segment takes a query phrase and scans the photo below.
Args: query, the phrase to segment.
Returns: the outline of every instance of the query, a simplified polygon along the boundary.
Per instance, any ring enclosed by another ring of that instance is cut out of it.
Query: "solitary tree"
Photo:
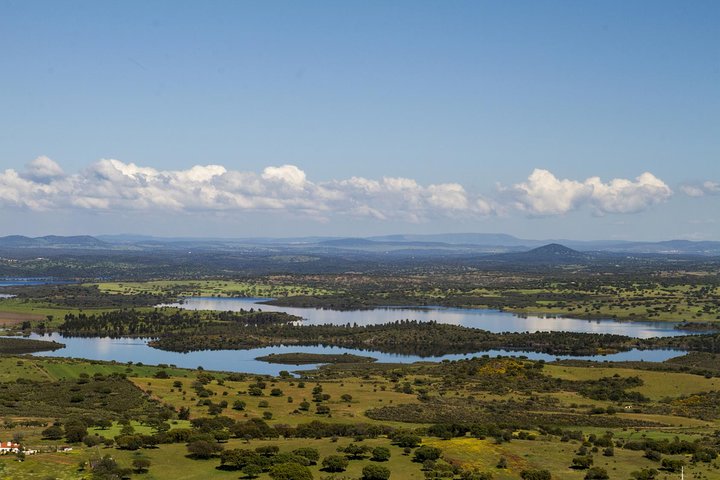
[[[348,459],[342,455],[331,455],[324,458],[322,462],[322,465],[325,470],[329,472],[340,472],[344,471],[347,467],[349,463]]]
[[[540,469],[530,469],[526,470],[522,470],[520,475],[523,480],[551,480],[551,474],[548,470]]]
[[[292,453],[299,456],[307,458],[311,463],[311,464],[315,464],[320,459],[320,455],[317,449],[309,447],[303,447],[295,450]]]
[[[587,472],[584,478],[586,480],[605,480],[609,479],[609,475],[605,469],[600,467],[591,467]]]
[[[197,440],[188,444],[187,447],[189,453],[192,457],[200,459],[207,459],[212,457],[216,453],[222,451],[223,447],[215,443],[204,440]]]
[[[242,471],[246,476],[246,477],[251,479],[256,478],[262,473],[262,468],[259,466],[255,464],[249,464],[244,467],[243,467]]]
[[[387,467],[379,465],[373,464],[369,464],[364,467],[362,471],[362,480],[388,480],[390,476],[390,471]]]
[[[391,455],[390,450],[386,447],[378,446],[372,450],[372,455],[371,460],[378,462],[388,461]]]
[[[274,480],[313,480],[312,474],[308,467],[292,462],[275,465],[269,472],[270,477]]]
[[[423,446],[416,449],[414,454],[413,461],[421,463],[425,462],[426,460],[430,460],[434,461],[440,458],[442,452],[438,447]]]
[[[136,473],[143,473],[148,471],[151,464],[150,460],[146,458],[137,458],[133,460],[132,465]]]
[[[42,431],[43,438],[50,440],[58,440],[62,438],[64,434],[64,431],[62,427],[58,425],[53,425]]]
[[[419,436],[412,434],[402,434],[397,436],[393,439],[396,444],[401,447],[414,448],[420,444],[422,440]]]

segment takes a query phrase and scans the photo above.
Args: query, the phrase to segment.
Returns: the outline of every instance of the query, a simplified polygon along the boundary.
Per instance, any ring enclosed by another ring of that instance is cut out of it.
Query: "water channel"
[[[594,357],[579,357],[548,355],[543,353],[495,350],[431,357],[391,354],[333,347],[311,346],[280,346],[243,350],[222,350],[182,353],[162,351],[148,346],[147,339],[133,338],[71,338],[55,333],[44,336],[33,334],[31,338],[56,340],[66,345],[64,349],[36,354],[43,356],[77,357],[90,359],[151,364],[171,364],[179,367],[194,368],[201,366],[206,369],[245,372],[274,375],[283,370],[301,370],[315,368],[317,365],[292,365],[270,364],[256,360],[256,357],[273,353],[298,352],[321,353],[349,353],[371,356],[382,362],[409,363],[419,361],[435,361],[464,358],[481,355],[524,355],[532,359],[581,358],[612,361],[632,360],[661,361],[681,354],[683,352],[660,350],[636,350]],[[687,334],[673,328],[673,324],[665,322],[619,322],[611,320],[586,320],[564,317],[518,316],[508,312],[488,310],[433,307],[421,308],[380,308],[367,310],[341,311],[309,308],[280,307],[259,303],[268,299],[241,298],[191,297],[172,305],[184,309],[234,311],[256,309],[267,311],[283,311],[302,317],[307,324],[353,324],[364,325],[390,322],[406,319],[422,321],[434,320],[438,322],[485,329],[494,332],[549,331],[568,331],[598,333],[612,333],[642,338]]]

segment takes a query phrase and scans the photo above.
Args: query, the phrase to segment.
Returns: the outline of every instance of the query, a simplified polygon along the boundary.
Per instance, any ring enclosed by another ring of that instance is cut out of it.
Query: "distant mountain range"
[[[62,248],[66,247],[81,248],[107,248],[112,246],[94,236],[56,236],[52,235],[39,237],[29,237],[16,235],[0,237],[0,246],[8,248]]]
[[[506,234],[474,233],[456,233],[452,234],[404,235],[389,235],[360,238],[321,237],[271,238],[168,238],[134,235],[66,236],[29,237],[16,235],[0,237],[0,247],[3,251],[17,249],[119,250],[153,251],[160,250],[243,251],[243,250],[276,252],[283,251],[318,253],[364,252],[370,254],[422,255],[515,255],[515,259],[530,258],[549,258],[575,260],[594,258],[601,254],[656,255],[687,255],[720,256],[720,241],[708,241],[673,240],[657,242],[641,242],[606,240],[594,241],[580,241],[563,239],[541,240],[522,239]]]

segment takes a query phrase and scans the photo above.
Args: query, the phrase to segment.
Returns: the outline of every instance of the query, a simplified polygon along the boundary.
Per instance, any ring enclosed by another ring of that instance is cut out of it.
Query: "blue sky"
[[[145,233],[164,235],[356,235],[410,232],[502,231],[526,237],[673,239],[720,239],[720,118],[720,2],[617,1],[589,2],[514,1],[210,2],[7,1],[0,3],[0,202],[0,234]]]

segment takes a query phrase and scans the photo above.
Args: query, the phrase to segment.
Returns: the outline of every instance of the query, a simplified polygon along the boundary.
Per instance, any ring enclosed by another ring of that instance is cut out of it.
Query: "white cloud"
[[[590,197],[593,189],[588,185],[572,180],[559,180],[551,172],[541,169],[535,169],[525,182],[515,184],[510,190],[515,200],[515,205],[518,209],[539,215],[555,215],[565,213],[576,208]]]
[[[307,183],[305,172],[293,165],[284,165],[280,167],[268,167],[264,169],[262,176],[263,179],[268,181],[281,183],[295,189],[302,189]]]
[[[601,213],[633,213],[641,211],[655,204],[665,201],[671,197],[674,192],[662,181],[649,172],[644,172],[633,181],[625,179],[614,179],[607,183],[602,183],[598,177],[594,177],[585,181],[593,187],[592,203]]]
[[[720,193],[720,183],[711,181],[707,181],[703,183],[703,187],[705,190],[714,194]]]
[[[159,170],[113,159],[102,159],[79,173],[66,176],[56,163],[45,156],[28,163],[26,173],[21,175],[11,169],[0,173],[0,204],[37,210],[59,209],[179,211],[200,212],[285,211],[321,220],[336,215],[348,215],[385,220],[400,219],[408,221],[421,221],[438,216],[463,214],[471,216],[485,216],[493,213],[490,202],[477,195],[471,198],[460,184],[419,185],[414,179],[388,177],[377,180],[356,177],[326,182],[311,182],[303,170],[293,165],[269,166],[260,173],[231,171],[220,165],[195,166],[186,170]]]
[[[636,213],[670,198],[673,192],[664,182],[648,172],[643,173],[634,180],[622,179],[614,179],[604,184],[599,177],[592,177],[582,181],[566,179],[559,179],[547,170],[535,169],[526,181],[501,190],[513,201],[516,208],[534,215],[557,215],[566,213],[589,204],[598,214],[611,213]]]
[[[36,182],[45,182],[64,175],[62,168],[57,163],[45,156],[40,156],[30,162],[26,166],[26,170],[23,175],[23,177]]]
[[[702,188],[695,185],[683,185],[679,188],[687,195],[693,197],[701,197],[705,195],[705,193],[703,189]]]
[[[716,195],[720,194],[720,183],[711,181],[705,181],[705,182],[694,184],[686,184],[681,186],[680,189],[687,195],[693,197],[701,197],[707,195]]]
[[[615,179],[605,183],[595,176],[584,180],[559,179],[547,170],[535,169],[526,181],[501,189],[500,201],[469,192],[459,183],[420,184],[415,179],[400,177],[384,177],[377,179],[356,177],[314,183],[303,170],[293,165],[269,166],[259,173],[234,171],[220,165],[199,165],[185,170],[160,170],[111,159],[101,159],[78,173],[66,174],[57,163],[46,157],[39,157],[28,164],[21,174],[12,169],[0,171],[0,205],[35,210],[75,209],[110,211],[195,212],[285,212],[319,220],[328,220],[335,216],[365,217],[379,220],[420,222],[438,218],[479,218],[515,209],[534,215],[560,215],[587,205],[597,213],[626,213],[637,212],[670,198],[672,191],[664,182],[647,172],[633,180]]]
[[[456,183],[451,183],[449,184],[431,185],[428,189],[430,196],[428,200],[431,205],[453,210],[464,210],[468,208],[468,200],[464,188],[460,185]]]

